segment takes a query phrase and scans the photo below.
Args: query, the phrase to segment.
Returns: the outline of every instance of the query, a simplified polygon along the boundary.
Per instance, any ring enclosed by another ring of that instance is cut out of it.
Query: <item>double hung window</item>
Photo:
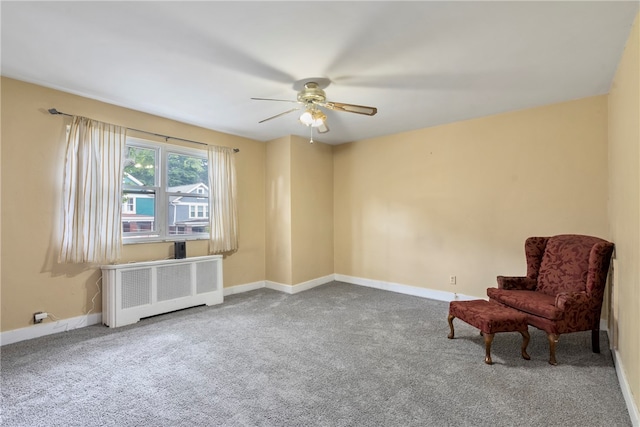
[[[125,243],[145,241],[181,240],[186,238],[205,239],[209,237],[209,208],[208,163],[206,151],[185,148],[128,137],[125,150],[122,198],[122,225],[123,239]]]

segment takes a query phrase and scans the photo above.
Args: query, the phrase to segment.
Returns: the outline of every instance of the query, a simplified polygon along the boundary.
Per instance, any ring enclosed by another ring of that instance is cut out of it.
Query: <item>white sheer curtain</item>
[[[67,139],[63,189],[63,220],[62,237],[59,254],[59,263],[109,263],[119,259],[122,245],[121,221],[122,199],[122,156],[126,139],[126,128],[81,117],[74,116]]]
[[[232,148],[215,146],[209,146],[208,151],[209,185],[209,194],[211,206],[209,216],[210,233],[209,252],[214,254],[237,251],[238,247],[236,192],[236,177],[234,152]]]

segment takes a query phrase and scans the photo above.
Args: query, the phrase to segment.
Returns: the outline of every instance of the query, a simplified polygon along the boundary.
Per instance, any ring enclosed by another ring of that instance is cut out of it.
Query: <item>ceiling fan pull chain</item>
[[[313,127],[311,126],[309,126],[310,132],[310,141],[309,141],[311,144],[314,143],[313,138]]]

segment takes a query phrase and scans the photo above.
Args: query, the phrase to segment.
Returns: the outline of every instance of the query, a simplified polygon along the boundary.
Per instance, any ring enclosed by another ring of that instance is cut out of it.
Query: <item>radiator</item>
[[[102,298],[103,306],[102,322],[109,327],[118,327],[135,323],[143,318],[203,304],[210,305],[223,303],[222,255],[208,256],[102,266],[103,294]]]

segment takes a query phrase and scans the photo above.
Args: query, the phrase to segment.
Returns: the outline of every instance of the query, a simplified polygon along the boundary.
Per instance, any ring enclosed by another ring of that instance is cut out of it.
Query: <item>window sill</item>
[[[210,239],[208,235],[202,236],[189,236],[185,235],[183,236],[176,236],[168,238],[148,237],[150,238],[123,238],[123,245],[145,244],[148,243],[166,243],[180,241],[195,241],[206,240]]]

